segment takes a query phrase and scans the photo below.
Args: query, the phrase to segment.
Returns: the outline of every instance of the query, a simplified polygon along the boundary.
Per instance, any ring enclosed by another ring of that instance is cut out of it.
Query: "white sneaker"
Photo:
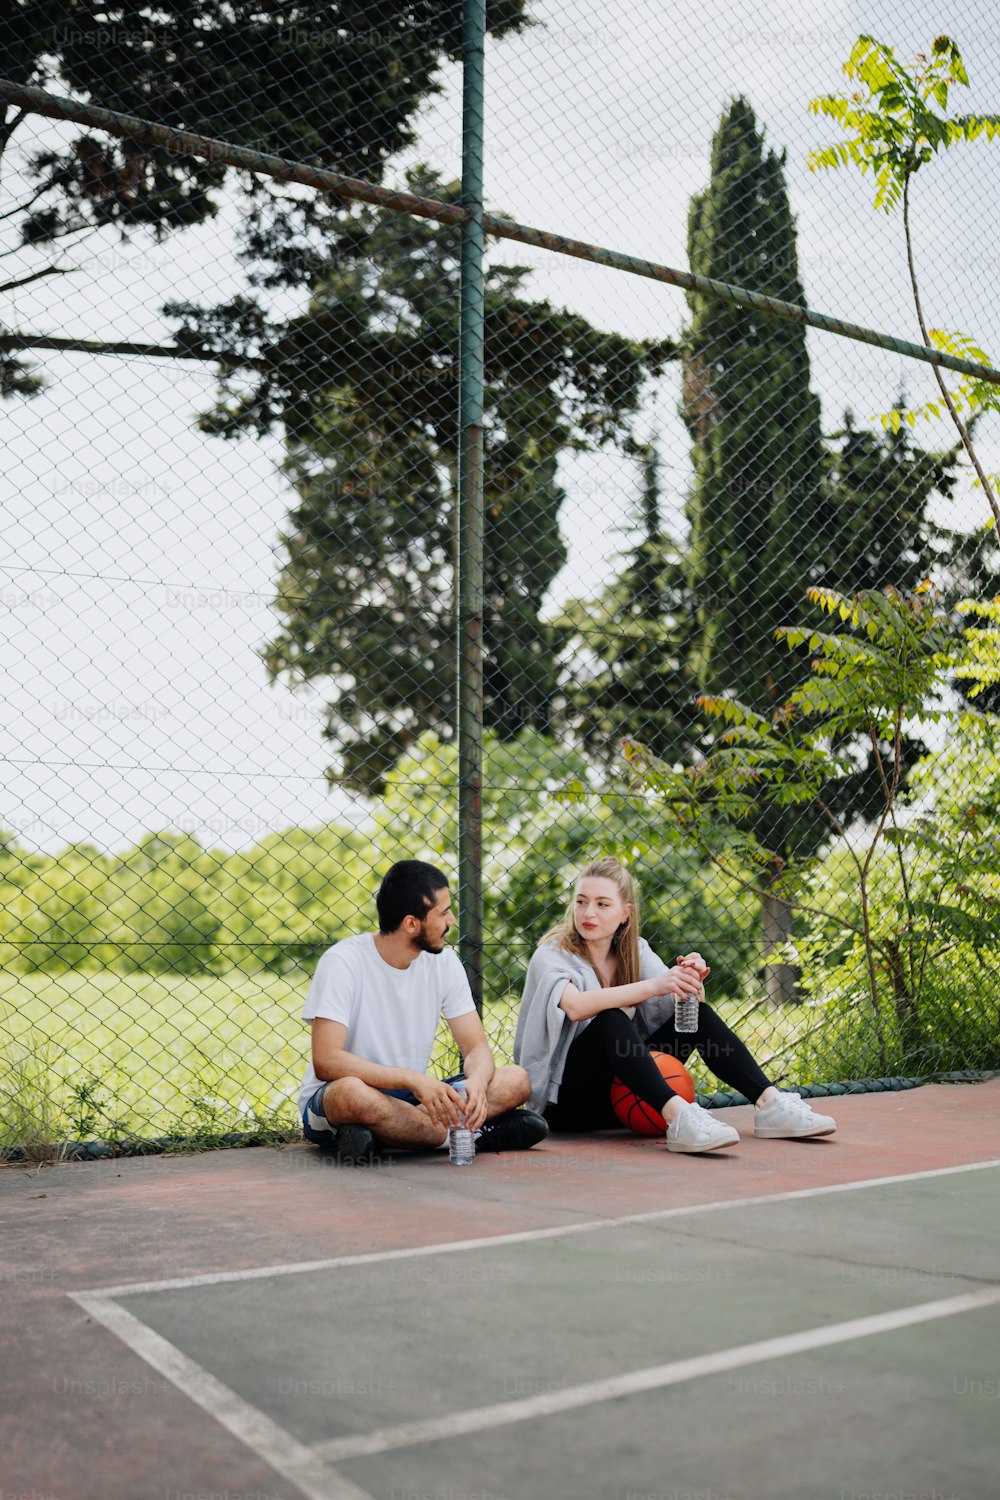
[[[802,1138],[832,1134],[837,1128],[834,1118],[814,1112],[807,1101],[803,1100],[797,1092],[780,1093],[778,1098],[765,1107],[755,1109],[754,1137],[767,1139]]]
[[[685,1103],[674,1120],[668,1123],[665,1142],[669,1151],[690,1153],[700,1153],[737,1144],[740,1138],[738,1133],[734,1128],[715,1119],[709,1111],[694,1103]]]

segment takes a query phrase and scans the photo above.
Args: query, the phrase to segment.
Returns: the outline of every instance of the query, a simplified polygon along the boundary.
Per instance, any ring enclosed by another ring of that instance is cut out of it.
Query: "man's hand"
[[[485,1121],[487,1112],[486,1086],[473,1077],[467,1075],[466,1086],[468,1104],[466,1114],[467,1126],[474,1131],[479,1129]]]
[[[418,1073],[413,1080],[411,1089],[434,1124],[446,1129],[459,1122],[466,1106],[462,1097],[453,1087],[442,1081]]]

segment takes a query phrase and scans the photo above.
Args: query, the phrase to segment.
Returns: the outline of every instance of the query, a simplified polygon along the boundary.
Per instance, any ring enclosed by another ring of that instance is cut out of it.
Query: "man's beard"
[[[437,946],[433,945],[426,934],[425,926],[422,924],[418,933],[413,939],[413,943],[420,951],[435,954],[439,954],[443,952],[445,947],[445,942],[443,938]]]

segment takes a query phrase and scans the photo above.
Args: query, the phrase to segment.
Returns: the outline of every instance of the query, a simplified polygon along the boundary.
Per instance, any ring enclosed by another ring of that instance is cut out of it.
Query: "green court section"
[[[771,1363],[592,1408],[341,1464],[340,1470],[378,1500],[417,1500],[421,1496],[507,1500],[748,1500],[993,1500],[998,1493],[996,1373],[1000,1312],[987,1318],[972,1314],[803,1356],[777,1367]]]
[[[566,1495],[604,1500],[812,1500],[862,1500],[875,1495],[924,1500],[984,1500],[997,1494],[999,1305],[776,1359],[755,1360],[658,1390],[359,1457],[337,1458],[338,1442],[385,1428],[533,1398],[665,1363],[837,1324],[983,1290],[1000,1282],[1000,1168],[987,1169],[769,1203],[756,1201],[644,1223],[431,1255],[418,1253],[313,1272],[124,1296],[122,1306],[302,1443],[328,1452],[337,1469],[378,1500],[494,1500]]]

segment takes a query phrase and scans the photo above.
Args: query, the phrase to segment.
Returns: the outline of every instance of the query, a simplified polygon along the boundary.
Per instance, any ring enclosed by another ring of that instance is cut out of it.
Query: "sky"
[[[290,825],[315,825],[337,818],[364,824],[369,808],[324,782],[330,756],[320,737],[323,696],[268,684],[258,649],[276,627],[270,601],[281,559],[281,526],[294,497],[280,471],[281,439],[221,441],[197,432],[195,417],[213,401],[212,369],[180,362],[43,354],[36,360],[48,386],[39,398],[1,406],[0,555],[0,753],[5,763],[0,820],[26,847],[55,850],[74,840],[122,850],[150,830],[192,831],[207,846],[238,849]],[[707,185],[711,136],[729,99],[742,92],[785,160],[808,302],[815,309],[919,340],[907,282],[900,218],[873,213],[867,182],[846,174],[810,174],[804,157],[832,133],[806,111],[813,95],[841,90],[840,66],[859,32],[870,31],[909,57],[945,30],[960,42],[972,81],[966,108],[995,111],[1000,100],[1000,26],[985,0],[864,5],[711,0],[695,9],[672,0],[638,0],[611,8],[591,0],[534,0],[539,26],[487,49],[486,206],[524,222],[684,268],[689,197]],[[241,203],[233,195],[212,224],[156,244],[99,231],[58,252],[7,254],[4,280],[51,262],[74,269],[6,295],[0,319],[10,329],[104,339],[168,340],[171,326],[160,311],[168,300],[221,303],[245,286],[232,252]],[[1000,348],[996,231],[1000,201],[1000,144],[958,148],[920,173],[913,209],[919,273],[931,324],[973,333],[988,351]],[[530,292],[631,337],[678,336],[685,325],[684,295],[673,288],[503,241],[490,258],[531,266]],[[607,453],[576,458],[562,469],[567,560],[549,604],[599,590],[627,546],[638,490],[632,466]],[[809,333],[812,372],[829,432],[849,405],[862,421],[888,406],[904,377],[911,404],[933,394],[929,368],[825,334]],[[648,398],[638,430],[659,436],[666,517],[679,532],[690,468],[673,369]],[[395,163],[389,180],[417,160],[457,177],[460,163],[460,76],[454,65],[442,70],[443,92],[421,110],[417,144]],[[19,137],[22,152],[74,138],[77,129],[37,119]],[[971,525],[986,510],[981,496],[963,489],[948,519]],[[989,463],[1000,465],[997,432],[984,426],[980,444]],[[0,213],[18,198],[15,173],[0,182]],[[0,248],[14,252],[13,224],[0,222]],[[922,441],[951,440],[928,427]]]

